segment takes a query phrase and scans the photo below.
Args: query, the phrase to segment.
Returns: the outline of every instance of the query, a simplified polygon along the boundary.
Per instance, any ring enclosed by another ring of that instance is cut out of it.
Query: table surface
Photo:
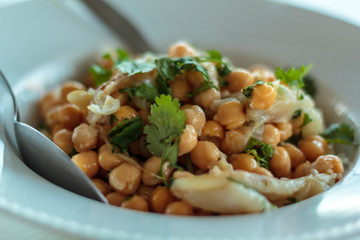
[[[5,212],[1,212],[0,217],[0,240],[26,240],[30,239],[45,240],[51,239],[52,240],[61,240],[65,239],[70,240],[83,240],[84,238],[74,236],[48,228],[26,220]],[[306,0],[271,0],[273,1],[296,6],[325,14],[335,18],[337,18],[355,25],[360,26],[360,0]],[[0,0],[0,8],[20,2],[25,0]],[[360,236],[355,236],[347,240],[360,239]]]

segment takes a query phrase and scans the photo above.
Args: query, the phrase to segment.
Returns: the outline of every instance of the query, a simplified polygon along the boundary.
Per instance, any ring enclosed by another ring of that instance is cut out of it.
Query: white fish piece
[[[276,207],[268,201],[263,195],[247,185],[241,182],[224,175],[218,176],[207,174],[195,176],[191,175],[179,178],[174,181],[170,189],[173,194],[179,198],[187,202],[192,206],[215,212],[228,214],[247,213],[255,213],[270,210]]]

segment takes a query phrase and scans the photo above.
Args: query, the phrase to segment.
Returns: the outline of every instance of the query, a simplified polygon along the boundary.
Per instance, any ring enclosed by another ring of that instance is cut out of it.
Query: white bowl
[[[268,213],[217,217],[180,217],[138,212],[106,205],[74,194],[48,182],[33,172],[23,164],[13,145],[12,116],[12,106],[3,86],[0,90],[0,104],[1,122],[0,137],[6,144],[5,158],[0,160],[0,214],[9,214],[44,227],[79,237],[109,239],[308,239],[328,239],[343,238],[360,232],[360,192],[358,187],[360,182],[359,148],[340,148],[350,157],[351,162],[345,178],[327,191],[307,200]],[[185,39],[202,49],[217,49],[240,66],[246,67],[253,63],[263,63],[273,66],[297,66],[312,62],[314,66],[312,73],[320,86],[317,100],[329,122],[346,121],[356,127],[357,135],[360,124],[358,66],[360,59],[360,32],[358,27],[309,11],[270,2],[250,1],[194,1],[190,0],[176,1],[157,0],[153,1],[123,1],[114,3],[126,16],[136,24],[158,51],[165,51],[169,44],[180,39]],[[113,35],[94,19],[78,1],[43,1],[27,2],[0,8],[0,67],[14,87],[20,106],[20,111],[26,122],[33,123],[37,122],[35,101],[48,89],[65,80],[82,75],[88,64],[107,49],[122,46]]]

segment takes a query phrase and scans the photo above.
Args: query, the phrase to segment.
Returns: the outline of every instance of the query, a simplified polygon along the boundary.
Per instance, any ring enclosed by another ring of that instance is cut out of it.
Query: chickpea
[[[277,146],[280,141],[281,137],[280,132],[274,125],[270,124],[265,124],[264,128],[263,137],[263,142],[267,144],[269,144],[274,147]]]
[[[296,135],[301,133],[301,127],[303,123],[303,118],[304,114],[302,114],[302,115],[296,118],[292,119],[291,120],[290,122],[292,126],[292,134]]]
[[[116,206],[119,206],[120,207],[122,203],[128,196],[120,193],[118,192],[111,192],[106,195],[106,199],[108,200],[109,204]]]
[[[115,98],[113,99],[118,99],[120,102],[120,106],[123,106],[128,103],[129,99],[129,95],[128,94],[123,92],[115,91],[115,92],[111,94],[111,97]]]
[[[190,153],[191,161],[202,170],[208,170],[214,162],[215,163],[220,157],[220,152],[218,148],[214,143],[206,141],[199,141],[195,147]]]
[[[71,130],[65,129],[60,129],[54,134],[53,141],[55,144],[67,154],[68,154],[73,150],[74,146],[72,140],[72,136],[73,132]]]
[[[344,169],[342,161],[338,156],[334,155],[321,155],[323,156],[319,156],[311,165],[311,168],[315,169],[320,173],[335,173],[340,175],[341,178],[344,172]]]
[[[110,171],[118,166],[125,161],[116,154],[112,153],[112,151],[108,145],[107,147],[106,143],[99,148],[98,155],[99,153],[98,160],[100,165],[104,170],[109,171]]]
[[[266,82],[271,82],[276,80],[276,78],[271,70],[265,69],[264,68],[262,69],[257,68],[257,69],[252,70],[252,72],[251,72],[254,79],[259,80]]]
[[[304,162],[306,161],[305,156],[301,150],[294,145],[289,143],[285,143],[281,145],[289,154],[291,161],[291,168],[294,169],[299,165]]]
[[[222,141],[221,147],[222,151],[223,151],[228,154],[240,153],[244,151],[250,139],[251,133],[251,132],[250,128],[244,126],[240,128],[235,130],[232,130],[225,132],[225,137]]]
[[[199,138],[199,140],[204,141],[208,141],[212,142],[219,148],[220,148],[222,139],[223,139],[225,135],[223,127],[217,122],[211,120],[206,122],[204,127],[202,131],[202,135]]]
[[[69,82],[65,82],[61,87],[60,94],[60,98],[62,102],[67,102],[67,95],[71,92],[77,90],[84,90],[86,89],[84,85],[82,83],[74,81],[67,81]]]
[[[98,134],[98,130],[95,128],[87,124],[83,123],[74,129],[72,137],[72,141],[76,150],[76,151],[81,152],[88,151],[95,148],[97,146]]]
[[[160,176],[161,161],[162,163],[161,157],[153,156],[152,156],[144,163],[143,168],[142,182],[146,185],[150,186],[154,186],[162,182],[163,181]],[[170,167],[169,162],[165,162],[163,165],[163,172],[165,177],[168,178],[170,175],[173,169]]]
[[[295,168],[295,170],[293,176],[293,178],[297,178],[309,175],[310,174],[311,166],[310,162],[308,161],[305,162],[300,164]]]
[[[120,106],[120,107],[114,114],[115,118],[116,116],[117,121],[112,124],[115,126],[122,121],[126,119],[130,119],[134,118],[139,115],[138,114],[133,108],[127,105],[122,105],[124,106]]]
[[[177,98],[180,102],[187,101],[189,100],[189,97],[187,95],[191,90],[191,88],[187,81],[184,79],[176,76],[174,81],[170,81],[169,85],[172,91],[172,94],[173,98]]]
[[[327,150],[327,143],[325,139],[320,136],[311,136],[301,140],[298,142],[298,146],[300,149],[304,154],[307,160],[308,160],[312,162],[318,157],[325,154]]]
[[[60,104],[60,100],[58,98],[54,93],[50,92],[43,96],[43,97],[40,102],[40,112],[42,117],[45,117],[50,109],[55,106]]]
[[[179,42],[170,46],[168,50],[168,54],[170,58],[180,58],[188,56],[193,57],[195,56],[195,52],[194,48],[187,43],[185,42]]]
[[[267,169],[263,167],[258,166],[257,168],[256,166],[255,170],[254,168],[252,172],[256,174],[257,174],[269,177],[274,177],[272,173]]]
[[[165,210],[165,214],[178,215],[187,215],[189,216],[194,215],[194,210],[192,206],[187,203],[183,201],[176,201],[167,205],[166,209]]]
[[[251,73],[248,71],[244,69],[237,69],[233,71],[226,76],[224,78],[225,81],[229,83],[228,88],[231,93],[238,92],[242,90],[242,89],[255,83],[255,81]]]
[[[83,120],[83,114],[81,110],[76,105],[67,103],[67,104],[60,105],[53,107],[47,112],[46,119],[46,123],[51,127],[56,125],[60,125],[68,129],[72,129],[79,125]]]
[[[141,171],[138,167],[126,162],[125,162],[111,171],[109,175],[109,181],[111,186],[117,191],[123,194],[130,195],[135,193],[138,188],[140,184],[141,178]]]
[[[138,189],[137,191],[137,195],[141,196],[142,197],[148,202],[149,202],[152,194],[154,190],[154,187],[153,186],[149,186],[142,184],[141,184]]]
[[[264,110],[270,108],[273,104],[275,102],[276,96],[276,92],[274,88],[268,84],[261,84],[256,86],[255,86],[253,90],[252,95],[250,102],[250,107],[254,109]]]
[[[255,159],[252,155],[243,153],[241,154],[232,154],[229,159],[230,164],[232,165],[235,170],[239,170],[237,169],[244,170],[250,172],[251,172],[256,168],[258,167],[257,161]]]
[[[292,124],[289,122],[282,122],[280,123],[275,123],[274,126],[278,129],[280,133],[281,141],[284,141],[288,139],[292,136]]]
[[[209,108],[210,104],[215,100],[220,99],[220,92],[217,90],[213,88],[210,88],[210,89],[203,91],[198,94],[194,97],[194,100],[195,104],[199,105],[204,108]]]
[[[93,178],[92,181],[94,184],[100,191],[103,195],[105,195],[111,192],[112,190],[111,186],[109,184],[102,180],[98,178]]]
[[[196,131],[194,127],[192,125],[188,124],[186,124],[186,126],[183,132],[180,136],[180,141],[178,147],[178,156],[180,156],[190,152],[193,150],[198,142],[197,136],[198,136]]]
[[[72,157],[72,161],[90,178],[91,178],[96,175],[99,169],[98,156],[98,155],[96,152],[92,151],[85,151],[87,152],[82,152],[77,154]]]
[[[186,117],[186,124],[190,124],[191,125],[195,128],[196,131],[198,136],[201,136],[202,132],[203,127],[204,128],[206,120],[206,117],[204,112],[200,106],[196,105],[185,105],[185,106],[181,108],[184,112]]]
[[[274,152],[272,158],[269,163],[270,163],[270,167],[275,176],[280,178],[281,177],[286,177],[290,178],[291,176],[291,162],[290,157],[287,151],[282,147],[275,147]]]
[[[245,123],[245,115],[243,107],[241,103],[237,101],[229,101],[220,105],[220,106],[216,114],[213,118],[214,120],[218,122],[222,125],[226,127],[226,129],[230,130],[235,129],[239,127]]]
[[[152,210],[158,213],[164,213],[168,204],[175,201],[176,199],[173,195],[166,187],[162,186],[157,186],[159,187],[156,187],[151,196],[150,201],[150,205]]]
[[[121,207],[122,207],[135,210],[148,212],[149,210],[148,204],[146,200],[142,197],[137,195],[133,195],[130,199],[122,201]]]

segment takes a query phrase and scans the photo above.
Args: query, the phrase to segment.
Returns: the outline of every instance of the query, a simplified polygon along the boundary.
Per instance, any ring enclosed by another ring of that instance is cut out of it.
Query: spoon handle
[[[18,107],[15,96],[14,92],[13,92],[11,87],[9,83],[4,74],[3,74],[1,70],[0,71],[0,78],[1,80],[5,85],[11,96],[13,102],[14,112],[14,117],[16,121],[20,121],[20,117]]]

